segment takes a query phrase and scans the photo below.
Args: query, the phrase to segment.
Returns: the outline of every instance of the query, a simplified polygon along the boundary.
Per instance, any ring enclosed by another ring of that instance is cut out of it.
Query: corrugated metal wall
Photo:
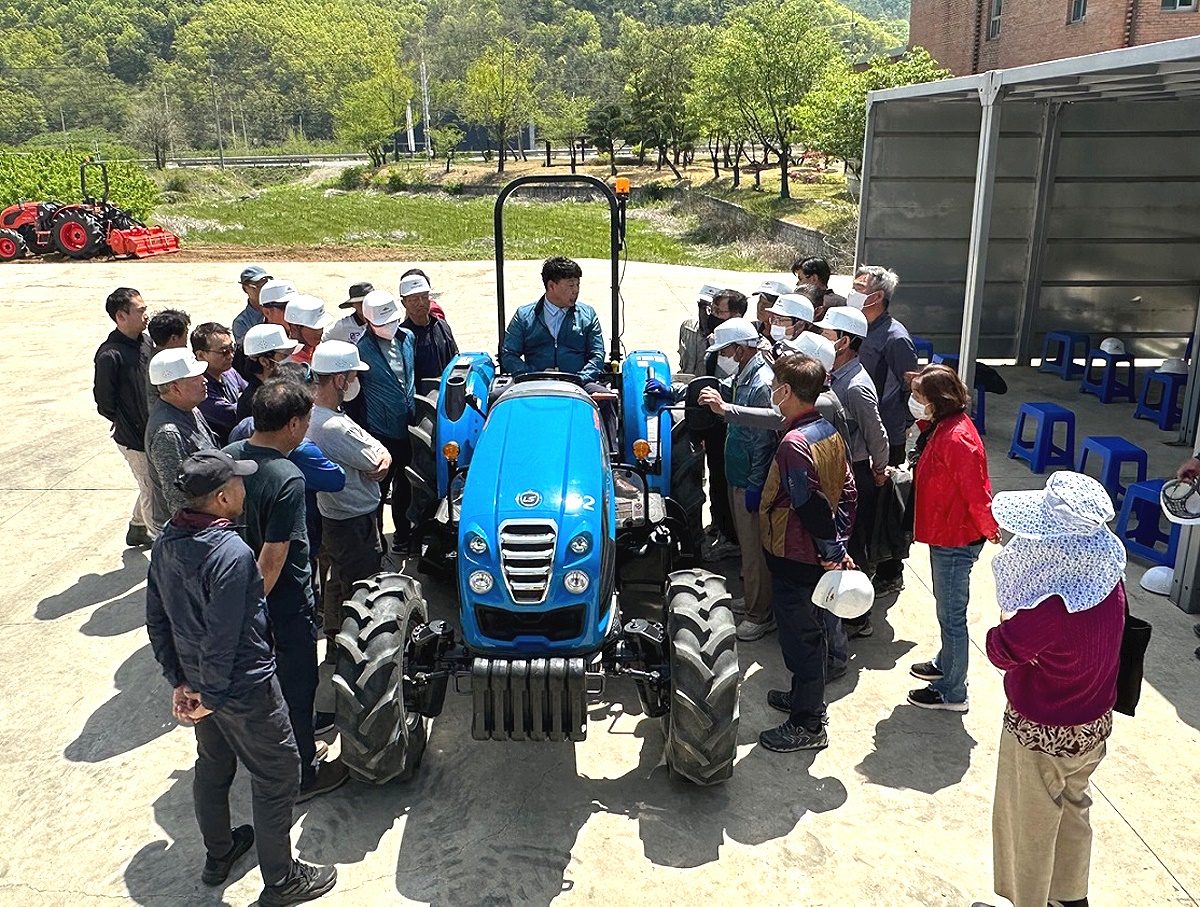
[[[1127,100],[1065,104],[1061,109],[1056,174],[1048,205],[1040,295],[1034,301],[1032,352],[1037,356],[1044,331],[1068,327],[1102,336],[1120,335],[1137,355],[1180,355],[1194,327],[1200,294],[1200,102]],[[871,106],[873,136],[862,210],[862,261],[894,267],[902,281],[892,309],[915,334],[932,338],[938,349],[957,350],[961,324],[981,109],[978,101],[917,99],[876,102]],[[980,344],[981,357],[1014,358],[1036,205],[1037,173],[1046,108],[1044,102],[1003,100]]]

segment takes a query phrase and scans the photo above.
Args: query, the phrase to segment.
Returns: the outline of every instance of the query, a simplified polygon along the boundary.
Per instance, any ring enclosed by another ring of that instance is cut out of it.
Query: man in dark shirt
[[[458,353],[459,349],[447,321],[431,317],[430,285],[427,280],[418,274],[402,279],[399,286],[403,306],[408,316],[400,326],[408,331],[414,336],[414,373],[417,380],[440,378],[447,365]]]
[[[106,311],[116,326],[97,350],[95,356],[94,397],[98,412],[111,423],[113,439],[133,474],[139,489],[127,530],[126,546],[150,546],[158,530],[153,517],[153,488],[148,469],[145,450],[145,435],[148,413],[146,373],[150,354],[149,342],[144,333],[147,326],[147,307],[138,290],[118,287],[106,300]]]
[[[312,398],[305,384],[277,378],[264,384],[255,394],[253,406],[255,433],[247,440],[228,445],[225,452],[235,459],[255,461],[258,469],[246,479],[245,514],[245,539],[257,556],[263,578],[280,685],[288,708],[303,770],[298,803],[334,789],[347,781],[347,771],[340,761],[321,762],[317,757],[314,727],[314,705],[318,678],[315,612],[305,510],[305,486],[302,471],[286,458],[304,439],[311,418]]]
[[[238,400],[245,389],[247,382],[233,367],[235,344],[229,329],[215,322],[208,322],[200,325],[191,333],[191,345],[196,358],[206,363],[207,368],[205,374],[206,398],[198,407],[216,436],[219,444],[227,444],[230,432],[239,419],[236,414]]]
[[[201,879],[207,886],[224,883],[236,861],[255,843],[265,887],[257,903],[269,907],[310,900],[329,891],[336,883],[336,868],[305,865],[293,858],[290,837],[291,815],[299,787],[298,757],[269,646],[262,578],[253,555],[231,522],[242,510],[245,494],[244,479],[258,471],[256,462],[238,462],[213,449],[195,454],[184,461],[176,484],[188,503],[163,530],[155,545],[147,582],[146,624],[155,656],[173,689],[173,713],[180,722],[195,725],[197,757],[193,794],[195,811],[207,852]],[[229,791],[239,759],[251,774],[256,829],[248,825],[230,829]]]

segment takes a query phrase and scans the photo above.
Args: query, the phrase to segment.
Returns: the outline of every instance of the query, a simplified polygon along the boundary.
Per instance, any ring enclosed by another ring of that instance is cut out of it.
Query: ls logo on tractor
[[[533,508],[538,506],[542,499],[540,493],[533,490],[529,490],[520,494],[517,498],[517,501],[520,506],[528,508]]]

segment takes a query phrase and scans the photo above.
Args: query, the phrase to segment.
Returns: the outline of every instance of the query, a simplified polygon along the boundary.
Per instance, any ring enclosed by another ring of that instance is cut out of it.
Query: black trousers
[[[708,472],[709,500],[713,523],[724,538],[734,543],[738,543],[738,536],[731,508],[725,470],[725,445],[727,426],[722,422],[713,428],[705,431],[701,435],[704,444],[706,465]]]
[[[875,565],[874,579],[886,582],[892,581],[903,576],[904,561],[898,558],[884,560]],[[891,445],[889,451],[889,465],[897,466],[905,461],[906,453],[906,447],[903,443],[899,445]]]
[[[869,575],[873,574],[873,566],[868,561],[867,546],[872,532],[878,491],[869,459],[851,464],[857,491],[857,499],[855,517],[851,537],[848,544],[848,552],[858,568]]]
[[[812,595],[823,572],[822,567],[797,563],[768,554],[766,556],[772,584],[772,606],[778,629],[778,637],[785,665],[791,674],[791,722],[815,731],[823,724],[826,716],[825,693],[825,676],[828,653],[828,629],[821,611],[812,602]]]
[[[310,613],[289,616],[278,621],[273,618],[271,626],[276,662],[276,676],[287,708],[301,764],[303,786],[314,780],[317,764],[314,725],[315,696],[318,683],[317,634],[314,616]]]
[[[256,851],[264,883],[268,886],[280,884],[290,875],[293,861],[290,834],[293,807],[300,787],[300,769],[297,748],[279,682],[273,677],[245,696],[230,701],[196,724],[197,758],[193,788],[195,812],[208,856],[223,858],[232,848],[229,794],[239,760],[250,773]]]
[[[392,516],[395,529],[392,545],[392,551],[407,551],[411,534],[411,525],[408,520],[407,512],[411,503],[412,489],[404,468],[411,464],[411,443],[408,436],[400,439],[394,438],[378,437],[379,441],[389,452],[392,458],[392,464],[384,480],[380,483],[381,499],[377,514],[378,529],[380,538],[384,537],[384,522],[383,517],[385,504],[390,490]]]
[[[323,626],[326,637],[331,638],[339,632],[342,622],[341,608],[343,603],[350,598],[354,582],[373,576],[380,571],[382,549],[374,515],[370,513],[346,520],[336,520],[322,516],[323,536],[322,556],[328,560],[330,569],[325,585],[323,600]]]

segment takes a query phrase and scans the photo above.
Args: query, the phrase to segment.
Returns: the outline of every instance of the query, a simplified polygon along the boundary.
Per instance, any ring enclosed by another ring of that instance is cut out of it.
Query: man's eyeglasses
[[[208,349],[204,352],[211,354],[217,354],[232,355],[235,351],[235,345],[231,343],[215,349]]]
[[[706,314],[723,317],[729,317],[731,313],[728,307],[717,307],[710,303],[705,308]]]

